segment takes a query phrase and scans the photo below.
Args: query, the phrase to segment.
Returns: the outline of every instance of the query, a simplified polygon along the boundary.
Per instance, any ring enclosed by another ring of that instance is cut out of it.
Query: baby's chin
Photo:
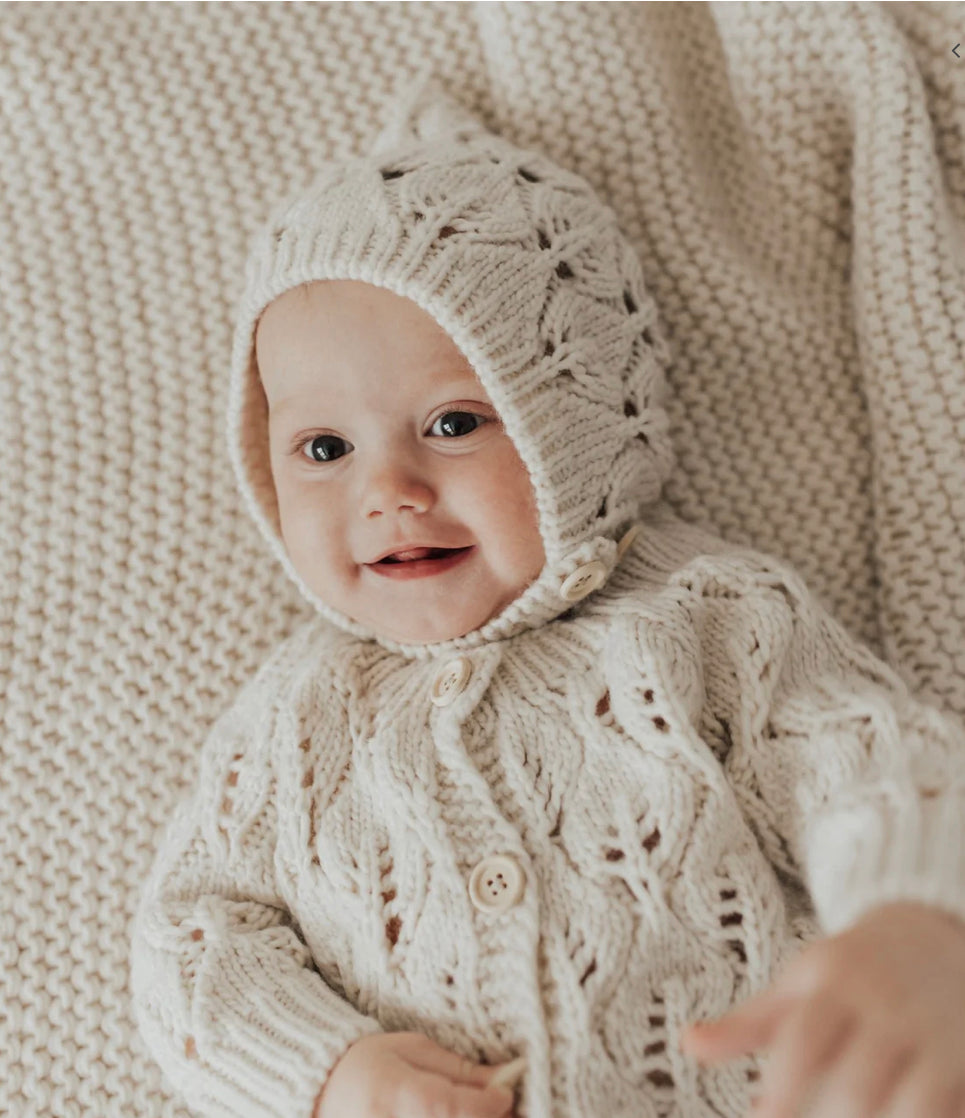
[[[424,645],[453,640],[468,635],[482,627],[497,616],[506,607],[503,602],[491,608],[479,610],[477,614],[453,617],[451,608],[441,616],[433,616],[432,612],[423,609],[410,618],[397,614],[389,625],[383,610],[378,614],[357,610],[351,612],[336,605],[332,607],[378,636],[401,644]]]
[[[401,644],[424,645],[449,641],[466,636],[480,629],[496,618],[523,593],[534,579],[527,579],[522,586],[512,589],[493,581],[488,595],[479,575],[462,584],[440,588],[441,593],[422,595],[414,592],[408,601],[409,589],[416,590],[411,583],[408,588],[387,582],[384,589],[388,595],[377,593],[381,586],[365,588],[366,574],[352,580],[347,593],[338,593],[334,582],[324,585],[299,571],[302,580],[317,600],[374,635]]]
[[[467,635],[479,629],[495,616],[494,610],[478,621],[467,620],[455,621],[451,618],[443,619],[437,623],[431,618],[423,617],[409,624],[402,622],[390,626],[386,624],[384,618],[378,621],[372,619],[359,622],[381,637],[403,644],[432,644],[456,639]]]

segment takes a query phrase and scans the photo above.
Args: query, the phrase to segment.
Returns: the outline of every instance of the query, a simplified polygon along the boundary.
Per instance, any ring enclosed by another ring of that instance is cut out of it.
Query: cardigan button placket
[[[477,909],[488,914],[497,914],[507,910],[519,902],[525,890],[525,876],[517,861],[509,854],[494,854],[483,858],[473,870],[468,887],[470,898]]]
[[[607,568],[600,560],[592,560],[576,568],[562,583],[560,589],[561,596],[567,601],[577,601],[583,599],[606,581]]]
[[[459,657],[446,663],[434,679],[431,694],[431,702],[438,706],[445,706],[451,703],[465,690],[472,675],[472,665],[469,659],[465,657]]]

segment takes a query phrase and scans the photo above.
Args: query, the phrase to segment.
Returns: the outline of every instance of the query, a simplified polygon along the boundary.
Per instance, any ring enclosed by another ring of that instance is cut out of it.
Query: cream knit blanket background
[[[232,312],[249,234],[282,195],[307,184],[323,161],[364,148],[376,137],[397,89],[424,62],[491,126],[586,176],[618,213],[664,314],[675,352],[672,411],[682,465],[668,495],[682,515],[795,562],[827,605],[928,699],[965,716],[965,64],[950,49],[965,38],[965,4],[380,3],[279,5],[245,4],[4,4],[0,10],[0,676],[2,680],[0,980],[0,1114],[114,1117],[184,1115],[133,1029],[128,1001],[128,923],[161,826],[190,780],[208,726],[274,643],[308,612],[236,502],[223,431]]]

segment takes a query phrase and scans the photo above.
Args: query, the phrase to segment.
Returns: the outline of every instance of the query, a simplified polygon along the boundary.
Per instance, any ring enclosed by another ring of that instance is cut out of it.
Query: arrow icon
[[[956,46],[952,48],[952,53],[958,58],[962,57],[958,54],[958,48],[961,44],[960,43],[955,45]]]

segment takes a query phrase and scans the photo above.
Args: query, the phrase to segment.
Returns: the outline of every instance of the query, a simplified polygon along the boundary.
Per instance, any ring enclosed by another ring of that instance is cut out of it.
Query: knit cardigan
[[[652,510],[606,584],[550,623],[440,661],[406,658],[314,618],[283,642],[215,725],[204,747],[193,792],[172,819],[142,897],[133,936],[133,994],[139,1026],[156,1059],[198,1116],[306,1118],[331,1068],[355,1040],[378,1031],[417,1031],[479,1063],[526,1058],[516,1111],[520,1118],[744,1118],[761,1066],[756,1054],[704,1069],[677,1049],[682,1027],[719,1014],[769,985],[789,959],[817,935],[837,933],[880,902],[915,898],[965,916],[965,755],[957,726],[913,698],[897,674],[846,633],[784,562],[714,539],[659,507]]]

